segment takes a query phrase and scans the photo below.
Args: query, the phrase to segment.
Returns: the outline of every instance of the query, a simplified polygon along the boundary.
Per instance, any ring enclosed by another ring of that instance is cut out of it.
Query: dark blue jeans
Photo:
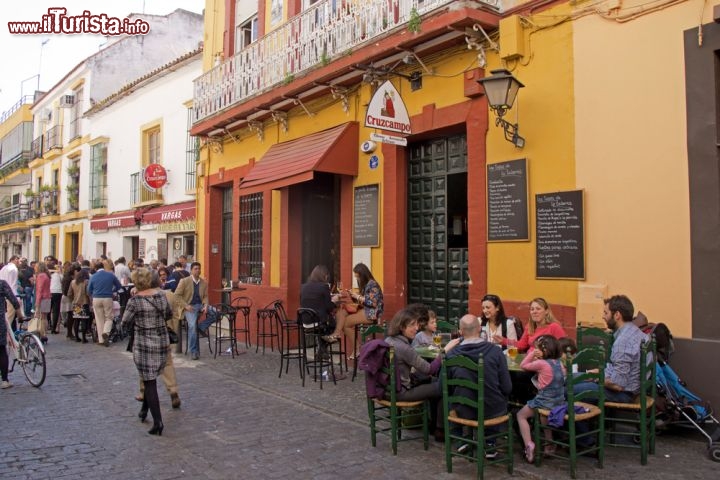
[[[24,286],[23,291],[25,295],[24,300],[24,313],[26,318],[32,318],[32,306],[34,303],[34,287],[30,286],[25,288]]]

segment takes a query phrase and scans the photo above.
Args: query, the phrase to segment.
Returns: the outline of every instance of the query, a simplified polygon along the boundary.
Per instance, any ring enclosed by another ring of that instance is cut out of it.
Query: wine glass
[[[336,286],[338,292],[341,292],[343,289],[343,282],[341,281],[337,281]]]
[[[227,279],[223,277],[221,280],[221,284],[223,288],[223,289],[227,288],[228,284],[228,280]]]
[[[441,338],[440,334],[437,334],[433,335],[433,343],[435,347],[439,349],[441,345],[442,341],[442,336]]]

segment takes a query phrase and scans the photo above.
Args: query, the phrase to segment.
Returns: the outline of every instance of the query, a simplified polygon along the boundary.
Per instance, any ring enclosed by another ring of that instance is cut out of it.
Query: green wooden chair
[[[382,369],[384,374],[388,376],[390,380],[386,386],[384,399],[367,398],[368,413],[370,421],[371,444],[375,448],[377,433],[390,436],[393,455],[397,455],[397,444],[401,441],[422,439],[424,443],[424,449],[427,450],[429,446],[428,423],[429,407],[429,401],[419,401],[405,402],[397,400],[395,358],[394,348],[390,347],[387,352],[388,360],[388,366]],[[422,427],[422,437],[414,436],[402,438],[402,430],[419,428]]]
[[[583,349],[584,347],[596,345],[604,345],[606,359],[609,358],[612,345],[614,338],[612,331],[595,326],[586,326],[581,323],[578,323],[576,332],[577,340],[577,345],[578,351]]]
[[[578,455],[593,454],[597,455],[598,465],[602,469],[604,460],[605,423],[604,414],[605,397],[604,388],[600,388],[596,391],[574,392],[574,386],[579,383],[587,381],[595,381],[600,385],[604,385],[605,350],[600,346],[584,347],[574,357],[566,356],[565,365],[568,373],[566,381],[567,414],[564,416],[565,426],[560,428],[548,426],[546,421],[550,414],[550,410],[542,409],[536,409],[534,425],[535,461],[536,466],[540,466],[544,453],[545,446],[550,445],[567,449],[568,454],[564,455],[560,450],[546,455],[569,461],[571,478],[576,478],[576,469]],[[584,365],[597,369],[597,373],[584,372],[573,375],[573,364]],[[595,445],[578,449],[577,440],[586,437],[596,437]],[[585,432],[578,434],[577,423],[583,421],[592,421],[596,423]],[[543,434],[547,430],[553,432],[553,440],[547,440]],[[575,413],[575,406],[584,407],[586,413]],[[582,400],[597,399],[597,406]]]
[[[377,324],[360,324],[356,326],[356,338],[360,341],[359,345],[362,346],[371,336],[374,340],[379,335],[385,336],[386,330],[384,326]],[[357,358],[353,362],[353,373],[351,381],[354,381],[357,375],[358,365]]]
[[[605,412],[606,432],[609,438],[607,444],[612,446],[631,447],[640,448],[641,465],[646,465],[648,454],[655,454],[655,423],[656,407],[655,403],[656,395],[656,343],[653,339],[645,342],[641,345],[640,366],[640,393],[632,403],[605,402]],[[630,441],[624,442],[620,441],[629,438]],[[628,413],[635,413],[631,418]],[[624,425],[630,426],[625,430]]]
[[[450,333],[453,331],[458,330],[458,325],[452,322],[440,320],[438,320],[437,323],[437,331],[440,332],[446,333]]]
[[[507,464],[507,470],[509,474],[513,474],[513,416],[509,414],[485,420],[484,409],[484,365],[482,354],[477,363],[465,356],[457,356],[450,359],[444,359],[441,370],[441,382],[443,386],[443,415],[445,438],[445,451],[447,471],[452,474],[452,456],[458,456],[477,463],[477,477],[482,479],[485,465],[498,464]],[[448,374],[448,370],[454,367],[463,368],[477,374],[477,381],[470,381],[459,378],[453,378]],[[452,407],[459,404],[464,405],[476,410],[477,420],[460,418]],[[466,452],[460,452],[453,447],[453,441],[466,443],[474,447]],[[472,432],[472,440],[452,432],[457,429],[470,428]],[[462,387],[472,391],[472,398],[467,396],[453,393],[454,387]],[[489,427],[497,427],[505,424],[505,428],[489,435],[484,430]],[[498,454],[495,459],[486,459],[486,453],[497,453],[500,449],[504,450],[505,454]],[[495,444],[491,447],[487,445],[488,441]]]

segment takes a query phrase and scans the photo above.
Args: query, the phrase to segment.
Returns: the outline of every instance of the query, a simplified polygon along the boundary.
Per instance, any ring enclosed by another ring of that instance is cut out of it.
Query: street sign
[[[399,137],[382,134],[376,133],[370,133],[371,140],[375,141],[394,145],[407,146],[407,139],[403,137]]]

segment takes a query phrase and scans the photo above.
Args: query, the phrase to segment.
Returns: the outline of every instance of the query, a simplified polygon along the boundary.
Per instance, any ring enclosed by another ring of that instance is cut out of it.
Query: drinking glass
[[[442,342],[442,338],[439,334],[435,334],[434,336],[433,334],[433,344],[436,346],[434,347],[440,348]]]
[[[222,278],[221,281],[221,282],[223,289],[227,288],[228,282],[226,278]]]
[[[339,281],[336,284],[337,291],[339,292],[343,290],[343,282]]]
[[[517,344],[517,340],[508,339],[507,343],[508,345],[507,351],[508,355],[510,358],[512,363],[515,363],[515,360],[518,354]]]

